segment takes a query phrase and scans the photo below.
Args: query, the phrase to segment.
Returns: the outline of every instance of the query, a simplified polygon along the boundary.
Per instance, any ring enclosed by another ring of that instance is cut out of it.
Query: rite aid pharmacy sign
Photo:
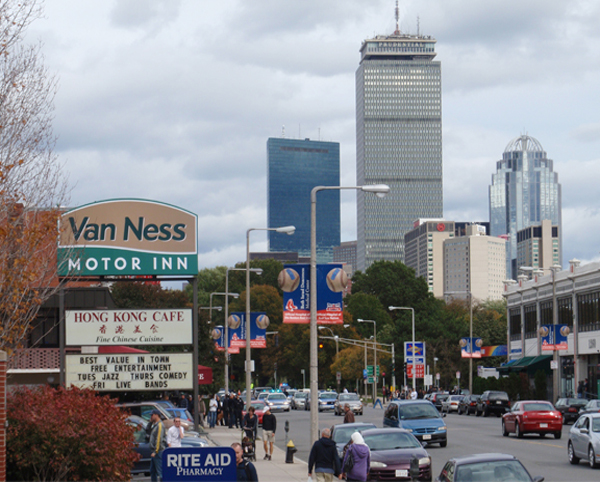
[[[167,482],[237,482],[235,451],[229,447],[205,447],[201,448],[189,447],[180,447],[178,448],[168,448],[163,451],[162,458],[162,481]]]
[[[196,275],[198,270],[197,253],[197,216],[183,209],[154,201],[134,199],[124,200],[115,199],[97,202],[76,208],[63,214],[60,219],[60,231],[58,249],[58,265],[59,276],[105,276]]]

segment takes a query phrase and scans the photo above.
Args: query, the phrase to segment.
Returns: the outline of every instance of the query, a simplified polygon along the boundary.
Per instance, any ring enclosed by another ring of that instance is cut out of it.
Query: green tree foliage
[[[137,456],[133,449],[133,431],[125,422],[125,415],[108,396],[100,396],[90,390],[43,387],[30,389],[23,387],[9,393],[7,400],[8,427],[7,434],[7,480],[45,481],[130,481],[130,469]]]
[[[173,290],[163,289],[159,283],[149,282],[136,282],[123,281],[114,283],[111,287],[111,293],[118,308],[125,309],[158,309],[181,308],[191,308],[191,304],[185,292],[180,290]]]

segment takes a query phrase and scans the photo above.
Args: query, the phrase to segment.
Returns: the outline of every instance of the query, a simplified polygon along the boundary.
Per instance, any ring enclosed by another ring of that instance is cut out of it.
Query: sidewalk
[[[308,468],[306,463],[295,458],[293,463],[285,463],[286,455],[285,451],[275,446],[271,461],[263,460],[264,454],[264,448],[261,436],[261,430],[259,430],[259,435],[256,442],[256,462],[253,462],[256,468],[258,476],[260,482],[285,482],[297,481],[306,482],[308,474]],[[241,429],[230,429],[225,426],[218,426],[213,429],[205,428],[207,435],[201,436],[208,439],[216,446],[229,446],[235,442],[241,442]]]

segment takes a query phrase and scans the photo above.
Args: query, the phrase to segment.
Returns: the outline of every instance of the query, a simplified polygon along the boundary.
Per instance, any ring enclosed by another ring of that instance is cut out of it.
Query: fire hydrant
[[[294,455],[297,451],[294,444],[292,440],[290,440],[287,445],[286,458],[285,462],[288,463],[294,463]]]

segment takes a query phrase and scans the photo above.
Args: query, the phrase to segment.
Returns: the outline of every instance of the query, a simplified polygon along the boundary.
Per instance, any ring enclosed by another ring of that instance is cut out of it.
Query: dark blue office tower
[[[269,228],[290,225],[296,226],[295,235],[289,236],[269,231],[269,252],[298,252],[299,256],[310,256],[310,193],[314,186],[340,186],[340,162],[339,143],[281,138],[269,138],[267,142],[267,211]],[[338,190],[318,192],[317,197],[317,263],[333,262],[333,247],[340,245],[340,195]]]

